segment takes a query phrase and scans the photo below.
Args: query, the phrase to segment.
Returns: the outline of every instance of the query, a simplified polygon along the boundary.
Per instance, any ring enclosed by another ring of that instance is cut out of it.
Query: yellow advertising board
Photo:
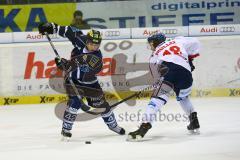
[[[52,103],[58,103],[64,101],[68,99],[66,95],[62,94],[53,94],[55,95],[51,95],[31,96],[14,96],[0,97],[0,106],[5,105],[25,104],[33,104]],[[240,88],[217,88],[213,89],[206,89],[200,90],[194,89],[191,95],[191,97],[201,98],[212,97],[240,97]],[[127,97],[135,93],[136,92],[127,92],[109,93],[109,92],[105,94],[106,99],[109,101],[113,101],[120,100],[118,95],[120,95],[126,98]],[[151,91],[147,91],[142,94],[137,98],[135,97],[131,99],[133,100],[146,99],[150,97],[151,95]],[[175,97],[173,94],[171,97]]]
[[[45,4],[23,5],[4,5],[0,6],[0,32],[11,32],[32,31],[37,31],[37,27],[40,22],[54,22],[61,25],[68,25],[72,22],[73,14],[76,9],[76,4],[74,3],[63,3],[61,4]]]

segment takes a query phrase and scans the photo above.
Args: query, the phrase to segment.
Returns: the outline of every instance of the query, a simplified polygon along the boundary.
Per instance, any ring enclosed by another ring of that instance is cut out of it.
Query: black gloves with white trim
[[[43,23],[39,24],[38,29],[40,34],[45,35],[45,33],[52,34],[56,33],[57,31],[57,29],[58,25],[54,23],[46,22],[48,23]]]

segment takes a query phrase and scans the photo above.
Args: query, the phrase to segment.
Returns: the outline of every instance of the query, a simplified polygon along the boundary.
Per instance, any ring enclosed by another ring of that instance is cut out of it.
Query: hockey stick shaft
[[[163,80],[164,79],[161,79],[155,83],[154,84],[143,89],[127,97],[116,103],[111,105],[110,107],[112,108],[130,99],[134,97],[138,97],[141,93],[151,90],[152,88],[156,88],[156,86],[160,86],[162,84]]]
[[[49,36],[49,35],[46,31],[45,34],[54,52],[56,56],[56,57],[60,58],[60,56],[57,51],[50,37]]]
[[[112,108],[120,104],[129,100],[134,97],[138,96],[139,94],[137,93],[139,92],[135,93],[125,98],[118,102],[111,105],[110,107]]]

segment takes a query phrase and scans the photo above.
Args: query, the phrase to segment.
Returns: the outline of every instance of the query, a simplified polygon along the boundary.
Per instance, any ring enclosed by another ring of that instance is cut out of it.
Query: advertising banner
[[[0,41],[0,43],[12,43],[13,41],[13,34],[11,33],[0,33],[0,38],[1,36]]]
[[[201,25],[210,25],[233,24],[240,24],[240,19],[237,17],[240,17],[240,0],[180,0],[139,0],[137,1],[116,1],[110,2],[80,3],[77,4],[77,9],[82,10],[84,18],[92,27],[105,29],[108,28],[121,28],[156,27],[182,26]]]
[[[204,36],[208,35],[215,36],[220,35],[218,36],[227,35],[240,35],[240,25],[236,25],[232,24],[233,25],[217,25],[197,26],[189,26],[189,36]]]
[[[138,38],[136,39],[142,38],[146,39],[148,37],[154,34],[159,33],[163,33],[168,37],[184,36],[188,36],[188,27],[158,27],[160,28],[154,27],[156,28],[132,28],[131,36],[133,39]]]
[[[196,0],[185,0],[181,1],[175,0],[166,0],[162,1],[156,0],[141,0],[139,1],[123,1],[101,2],[70,3],[43,4],[23,5],[0,5],[0,32],[21,32],[36,31],[37,27],[40,22],[54,22],[61,25],[69,25],[72,21],[74,10],[81,10],[83,13],[83,19],[93,28],[107,29],[120,28],[168,27],[177,26],[208,25],[235,24],[239,24],[240,10],[239,12],[240,4],[240,0],[206,0],[202,1]]]
[[[47,40],[46,36],[44,35],[42,35],[37,32],[12,32],[13,38],[13,43],[26,42],[46,42]],[[50,38],[54,41],[66,41],[69,39],[61,37],[57,34],[49,34]]]
[[[72,22],[73,14],[76,9],[76,4],[72,3],[58,3],[56,4],[44,4],[22,5],[0,5],[0,32],[21,32],[36,31],[38,26],[40,22],[54,22],[63,25],[68,25]]]
[[[64,97],[62,92],[58,92],[55,88],[64,89],[61,81],[54,81],[54,83],[50,83],[51,75],[54,74],[61,76],[62,72],[57,71],[54,60],[54,54],[48,42],[39,43],[7,44],[0,47],[0,76],[1,74],[0,85],[1,88],[0,93],[1,101],[7,103],[6,101],[20,103],[18,100],[14,100],[14,96],[22,97],[25,96],[38,96],[37,103],[42,95],[46,101],[55,102],[58,98],[50,98],[58,95],[60,99]],[[202,45],[201,56],[194,61],[196,69],[193,73],[194,80],[193,89],[193,96],[201,97],[212,96],[240,96],[240,57],[238,52],[240,36],[215,36],[213,37],[200,37],[199,39]],[[125,39],[121,40],[103,40],[101,47],[103,55],[103,70],[98,74],[98,78],[104,91],[120,95],[123,94],[129,94],[152,83],[151,75],[149,72],[148,60],[152,52],[148,48],[144,39]],[[54,42],[59,53],[62,57],[69,58],[72,47],[71,43],[67,42]],[[112,99],[111,94],[108,98]],[[25,99],[20,102],[26,102]]]
[[[135,28],[113,29],[98,29],[101,33],[103,40],[107,40],[130,39],[145,39],[150,36],[157,33],[163,33],[168,37],[173,38],[171,37],[182,36],[210,36],[235,35],[239,35],[240,33],[240,26],[239,24],[237,25],[234,24],[230,25],[202,25],[198,26],[172,27],[162,27],[140,28]],[[42,35],[41,35],[37,32],[13,32],[9,33],[0,33],[0,43],[5,43],[38,42],[47,42],[46,36]],[[60,37],[60,36],[56,34],[50,35],[52,41],[67,41],[67,38]],[[90,30],[82,30],[83,34],[88,34],[86,33]]]
[[[100,31],[102,35],[102,38],[105,39],[130,39],[131,37],[131,29],[129,28],[125,28],[127,29],[101,29]]]

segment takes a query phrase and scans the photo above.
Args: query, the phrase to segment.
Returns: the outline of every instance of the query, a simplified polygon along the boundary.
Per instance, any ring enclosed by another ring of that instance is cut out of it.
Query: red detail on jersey
[[[163,54],[164,55],[162,56],[171,55],[171,52],[167,50],[165,50]]]
[[[166,48],[167,47],[171,45],[177,43],[174,41],[170,41],[170,42],[163,45],[155,52],[156,55],[160,54],[158,53],[160,52]]]
[[[183,55],[182,57],[182,51],[181,53],[180,47],[179,47],[175,45],[173,46],[172,46],[168,49],[170,50],[165,50],[163,54],[163,56],[171,55],[172,52],[173,54],[179,56],[185,60],[187,60],[187,57],[186,59]]]
[[[197,54],[189,55],[188,58],[190,60],[192,60],[197,57],[200,56],[198,52]]]
[[[163,54],[163,56],[170,55],[171,55],[171,53],[175,54],[176,55],[180,55],[183,53],[180,51],[180,47],[176,46],[172,46],[168,49],[170,50],[165,50]]]

